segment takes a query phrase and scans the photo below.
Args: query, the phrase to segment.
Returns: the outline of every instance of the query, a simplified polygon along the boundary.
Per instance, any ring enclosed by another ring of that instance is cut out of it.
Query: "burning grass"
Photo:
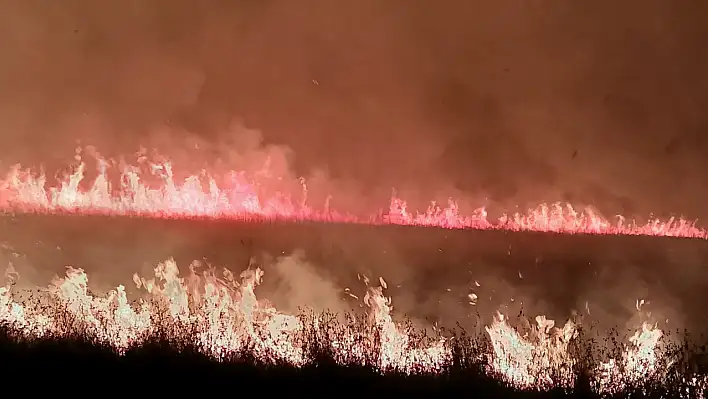
[[[386,214],[355,215],[349,210],[336,210],[330,203],[333,197],[328,197],[323,206],[313,206],[308,199],[308,184],[303,178],[297,179],[294,187],[274,192],[263,188],[281,181],[282,177],[275,177],[265,180],[240,170],[231,170],[221,174],[212,174],[207,171],[177,173],[178,169],[169,160],[157,155],[152,159],[140,152],[133,164],[104,159],[93,150],[77,149],[76,162],[70,173],[49,180],[43,170],[25,169],[16,164],[0,182],[0,211],[48,214],[59,214],[137,216],[148,218],[200,218],[263,221],[310,221],[382,225],[386,224],[465,229],[553,232],[567,234],[649,235],[706,239],[708,235],[705,229],[696,226],[696,221],[679,217],[671,217],[665,220],[650,217],[642,223],[621,215],[606,217],[592,207],[579,208],[569,203],[543,203],[524,212],[504,212],[496,218],[490,217],[485,206],[466,212],[461,212],[457,201],[449,198],[446,205],[433,202],[422,212],[410,208],[408,202],[396,195],[391,196]],[[87,160],[96,165],[95,171],[87,165]],[[271,175],[262,171],[259,175]]]
[[[585,395],[625,396],[633,392],[648,396],[700,398],[708,382],[704,361],[705,351],[685,334],[682,344],[672,344],[666,333],[645,321],[628,337],[597,332],[571,320],[560,326],[540,315],[524,326],[499,313],[481,336],[468,336],[460,327],[450,330],[438,328],[431,335],[414,328],[412,324],[393,321],[392,299],[385,296],[386,282],[363,280],[367,286],[363,311],[342,314],[306,312],[291,315],[277,310],[268,300],[256,298],[255,289],[264,275],[259,268],[244,270],[239,279],[226,269],[218,276],[213,268],[200,269],[196,263],[191,266],[189,276],[181,277],[175,261],[169,260],[156,266],[154,279],[134,275],[134,284],[145,292],[139,300],[129,302],[123,285],[103,296],[94,295],[88,288],[88,276],[80,269],[67,268],[66,276],[56,278],[48,287],[20,300],[13,293],[14,269],[7,269],[8,285],[0,289],[0,357],[15,373],[34,372],[75,375],[105,380],[131,375],[165,374],[183,383],[250,383],[270,389],[298,389],[329,384],[365,391],[440,394],[480,392],[498,397],[517,392],[551,395],[578,393]]]
[[[119,349],[109,341],[98,337],[70,312],[55,316],[66,323],[65,331],[74,332],[33,337],[25,335],[7,326],[0,328],[0,356],[6,366],[3,376],[8,379],[30,375],[52,376],[49,379],[85,380],[89,386],[99,383],[112,384],[121,380],[135,382],[146,377],[153,381],[168,377],[163,382],[145,388],[142,392],[155,390],[163,393],[198,385],[204,393],[229,387],[250,386],[260,394],[288,393],[350,389],[352,394],[363,395],[411,394],[416,395],[468,395],[472,393],[486,397],[601,397],[661,397],[704,398],[705,380],[700,380],[695,372],[701,365],[695,347],[688,345],[674,347],[669,356],[673,360],[662,365],[662,373],[637,379],[626,374],[623,381],[614,381],[616,389],[598,393],[595,371],[599,364],[590,341],[576,340],[571,350],[578,361],[571,366],[571,374],[555,374],[543,387],[521,388],[501,375],[490,373],[484,354],[489,343],[482,339],[467,337],[461,330],[450,343],[450,357],[436,369],[381,369],[381,331],[371,344],[368,356],[345,359],[331,349],[342,335],[327,336],[322,334],[321,317],[311,319],[305,328],[302,354],[308,361],[298,366],[277,357],[265,358],[256,340],[246,343],[242,348],[216,358],[211,347],[193,338],[201,332],[197,328],[185,326],[156,329],[139,341]],[[342,334],[350,328],[332,322],[331,329]],[[370,336],[371,329],[361,324],[360,336]]]

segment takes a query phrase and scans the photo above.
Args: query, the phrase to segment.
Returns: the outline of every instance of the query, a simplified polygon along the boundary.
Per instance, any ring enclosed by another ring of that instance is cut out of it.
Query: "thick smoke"
[[[17,161],[51,163],[69,158],[78,142],[121,155],[159,140],[162,152],[183,150],[191,137],[235,151],[233,120],[264,133],[259,146],[278,145],[292,176],[312,175],[345,193],[339,196],[344,205],[354,205],[349,196],[386,196],[394,186],[421,201],[455,194],[476,204],[487,201],[508,208],[564,199],[630,215],[682,213],[694,218],[702,215],[705,122],[702,110],[708,102],[705,69],[708,58],[703,48],[705,7],[699,2],[626,1],[498,4],[478,1],[444,1],[433,4],[366,1],[313,1],[306,6],[284,1],[196,3],[190,1],[97,3],[75,0],[52,6],[41,2],[4,0],[2,13],[0,118],[3,166]]]

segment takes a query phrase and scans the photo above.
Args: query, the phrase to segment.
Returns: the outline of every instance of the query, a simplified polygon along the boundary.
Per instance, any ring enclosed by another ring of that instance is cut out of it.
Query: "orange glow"
[[[10,264],[6,274],[8,284],[0,287],[0,323],[22,337],[69,336],[80,332],[123,353],[157,332],[168,332],[173,338],[189,338],[207,355],[220,361],[245,349],[262,362],[286,362],[297,368],[311,362],[306,346],[307,339],[324,336],[337,363],[372,365],[381,371],[438,372],[452,359],[452,338],[442,336],[420,342],[393,319],[393,300],[385,294],[387,287],[383,277],[375,287],[365,278],[366,294],[362,300],[367,317],[351,316],[350,323],[333,326],[322,316],[303,317],[281,311],[255,293],[264,276],[264,270],[248,268],[238,276],[193,262],[188,276],[182,277],[174,259],[157,264],[152,277],[134,275],[133,282],[142,294],[139,300],[131,303],[122,284],[104,296],[91,295],[88,276],[83,270],[67,267],[64,277],[56,277],[34,302],[20,299],[12,287],[18,276]],[[45,174],[14,167],[0,184],[0,209],[11,212],[131,216],[159,218],[218,218],[259,221],[276,220],[412,225],[459,229],[504,229],[516,231],[545,231],[567,233],[645,235],[708,238],[706,231],[683,219],[663,221],[655,220],[639,226],[620,217],[613,223],[590,209],[577,211],[569,204],[541,205],[525,214],[505,215],[491,222],[484,207],[466,216],[459,213],[457,204],[451,200],[445,208],[433,204],[424,212],[411,212],[403,199],[391,198],[388,214],[382,218],[359,218],[329,209],[316,210],[307,205],[307,185],[301,180],[300,201],[287,194],[263,198],[257,187],[244,173],[232,172],[228,184],[204,171],[180,180],[174,176],[170,161],[148,164],[151,175],[146,177],[139,166],[120,166],[120,187],[113,187],[108,172],[109,162],[98,158],[99,171],[96,178],[86,179],[86,164],[80,159],[72,173],[57,184],[48,184]],[[558,384],[569,387],[573,386],[575,360],[568,349],[578,335],[578,325],[570,320],[560,327],[543,315],[536,316],[530,332],[522,333],[510,324],[506,315],[499,313],[485,329],[489,349],[474,360],[486,363],[485,371],[519,388],[546,389]],[[664,377],[666,359],[659,346],[664,333],[657,326],[642,322],[625,344],[619,358],[606,360],[593,371],[593,387],[600,392],[612,394],[631,382]],[[705,376],[691,380],[697,386],[708,386]],[[158,177],[160,185],[147,184],[144,178]],[[471,306],[480,298],[470,295]]]
[[[220,179],[203,171],[181,179],[175,178],[172,165],[168,160],[149,164],[149,177],[138,166],[126,165],[119,167],[120,187],[114,187],[108,175],[110,162],[99,158],[97,177],[89,181],[85,176],[87,166],[79,157],[79,162],[72,173],[56,184],[49,185],[45,175],[29,169],[13,168],[0,183],[0,208],[9,212],[69,213],[77,214],[124,215],[159,218],[217,218],[260,221],[273,220],[413,225],[457,229],[500,229],[516,231],[534,231],[566,233],[641,235],[708,238],[706,230],[696,227],[694,222],[680,218],[665,220],[652,219],[642,225],[618,215],[614,220],[606,219],[590,208],[579,210],[566,203],[542,204],[524,213],[504,214],[496,220],[489,220],[487,210],[482,207],[468,215],[460,214],[457,203],[451,199],[445,207],[433,203],[423,212],[409,210],[406,201],[394,196],[390,201],[388,214],[383,217],[357,217],[332,209],[314,209],[308,205],[306,181],[300,180],[301,192],[276,195],[266,198],[259,194],[255,183],[242,172],[230,171],[227,179]],[[144,178],[156,178],[161,182],[157,187],[147,184]],[[218,184],[222,180],[229,182]]]
[[[10,265],[6,273],[8,284],[0,287],[0,324],[23,337],[62,337],[79,333],[124,353],[130,347],[140,344],[157,331],[166,332],[176,339],[190,339],[205,354],[219,360],[246,350],[262,362],[286,362],[298,368],[312,361],[305,347],[308,338],[325,337],[335,361],[344,364],[372,365],[382,372],[394,370],[405,372],[437,372],[452,359],[451,338],[440,337],[422,341],[416,340],[393,319],[392,298],[385,296],[386,282],[379,278],[379,286],[369,286],[369,279],[363,279],[367,289],[363,302],[368,315],[348,323],[331,323],[323,316],[313,315],[308,318],[280,312],[266,300],[257,297],[256,289],[264,275],[262,269],[246,269],[237,280],[227,269],[219,276],[214,269],[195,262],[190,267],[190,276],[181,277],[177,264],[171,259],[157,265],[151,278],[134,275],[133,281],[143,294],[137,302],[129,303],[123,285],[103,296],[94,296],[89,291],[87,274],[82,270],[68,267],[64,277],[54,279],[46,290],[40,290],[38,302],[22,301],[13,296],[12,286],[19,276]],[[577,336],[577,325],[569,320],[561,329],[544,316],[535,317],[536,325],[530,333],[522,333],[510,325],[503,314],[498,313],[491,325],[486,327],[486,338],[491,344],[489,352],[476,359],[487,364],[487,372],[518,388],[546,389],[559,385],[572,387],[574,381],[573,366],[576,361],[567,348]],[[598,392],[616,392],[632,382],[663,378],[667,359],[659,346],[663,332],[655,326],[643,323],[629,339],[619,357],[600,364],[595,371],[593,385]],[[706,384],[705,377],[692,377],[693,384]]]

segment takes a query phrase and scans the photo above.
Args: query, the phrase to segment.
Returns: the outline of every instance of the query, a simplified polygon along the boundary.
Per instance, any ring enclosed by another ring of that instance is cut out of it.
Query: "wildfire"
[[[679,217],[663,221],[655,218],[641,225],[620,215],[614,221],[606,218],[590,208],[578,210],[568,203],[541,204],[525,213],[504,214],[496,220],[489,220],[487,210],[481,207],[468,215],[461,214],[457,202],[450,199],[446,207],[433,203],[423,212],[409,210],[406,201],[395,196],[391,198],[387,216],[358,217],[331,209],[326,205],[321,211],[310,207],[307,202],[307,186],[305,180],[300,180],[301,192],[294,195],[280,194],[264,198],[255,181],[243,172],[232,171],[226,174],[228,178],[213,176],[205,171],[180,179],[175,176],[171,161],[156,161],[147,165],[144,157],[139,158],[139,165],[122,165],[118,167],[120,185],[115,187],[108,173],[114,163],[95,156],[98,167],[96,178],[87,179],[87,164],[77,155],[78,163],[70,174],[55,184],[49,184],[45,173],[14,167],[0,183],[0,209],[9,212],[73,213],[81,214],[128,215],[163,218],[221,218],[247,220],[305,220],[329,222],[389,224],[430,226],[454,229],[497,229],[567,233],[643,235],[708,238],[706,230],[696,227],[694,222]],[[159,180],[159,186],[154,186],[146,183],[146,178]]]
[[[215,359],[226,360],[244,353],[264,363],[286,363],[298,368],[314,361],[310,347],[316,341],[327,345],[325,349],[337,363],[372,366],[381,371],[441,373],[454,358],[455,336],[420,337],[394,321],[392,299],[386,296],[387,283],[380,277],[375,287],[365,278],[364,315],[351,313],[344,324],[322,315],[296,315],[280,311],[268,301],[255,295],[265,273],[259,268],[248,268],[238,276],[194,262],[184,278],[174,260],[170,259],[155,266],[153,277],[133,275],[134,284],[142,294],[136,301],[129,301],[125,286],[121,285],[100,297],[90,292],[88,277],[84,270],[67,267],[64,277],[56,277],[39,296],[21,300],[13,287],[19,276],[10,264],[6,274],[7,285],[0,287],[0,325],[21,338],[59,338],[80,335],[116,349],[121,354],[157,335],[176,340],[187,340]],[[256,181],[248,179],[245,173],[231,171],[225,180],[203,172],[177,179],[170,161],[118,166],[119,185],[115,188],[109,170],[113,163],[98,157],[96,177],[87,178],[87,163],[77,156],[77,164],[71,173],[56,183],[49,183],[45,173],[14,167],[0,183],[0,211],[11,212],[131,216],[162,218],[219,218],[260,221],[269,220],[338,222],[430,226],[454,229],[497,229],[567,233],[645,235],[708,238],[708,232],[683,219],[653,220],[641,225],[619,216],[613,223],[589,208],[579,211],[568,204],[542,204],[524,214],[514,213],[490,221],[484,207],[463,216],[454,200],[442,207],[433,202],[424,213],[409,211],[406,201],[393,196],[386,216],[360,218],[328,208],[317,210],[307,204],[307,184],[301,179],[299,198],[282,194],[264,198]],[[579,336],[579,325],[569,320],[561,327],[541,314],[525,334],[512,326],[505,315],[500,312],[486,328],[487,352],[473,355],[472,362],[483,362],[485,371],[515,387],[527,389],[547,389],[554,386],[571,387],[576,383],[578,361],[569,350]],[[605,360],[592,370],[593,388],[598,392],[611,394],[639,381],[666,379],[667,367],[672,361],[658,348],[664,332],[655,325],[643,323],[625,344],[619,357]],[[698,391],[708,386],[708,378],[695,376],[689,381]],[[470,293],[471,305],[479,298]],[[147,181],[157,178],[157,185]]]
[[[128,303],[124,286],[120,286],[103,297],[93,296],[88,289],[88,275],[82,270],[68,267],[64,277],[54,279],[42,297],[40,306],[14,299],[11,289],[18,276],[11,264],[6,273],[8,284],[0,289],[0,324],[23,337],[68,337],[79,334],[113,347],[120,353],[142,343],[159,331],[175,339],[189,339],[206,354],[220,360],[246,351],[262,362],[286,362],[297,368],[312,361],[307,350],[308,340],[323,338],[338,363],[368,365],[383,371],[396,370],[406,372],[440,372],[451,361],[453,340],[449,338],[418,340],[392,319],[392,299],[385,296],[386,282],[380,278],[380,286],[368,286],[364,300],[368,315],[347,324],[334,325],[322,315],[309,319],[280,312],[267,301],[256,297],[255,290],[263,277],[263,270],[250,268],[241,273],[239,282],[227,269],[219,277],[213,267],[205,268],[196,261],[190,267],[190,276],[181,277],[176,263],[171,259],[156,265],[154,277],[146,278],[135,275],[133,281],[144,294],[136,303]],[[542,315],[535,318],[536,324],[530,334],[521,335],[500,312],[491,325],[485,328],[493,351],[480,358],[486,361],[488,372],[519,388],[544,389],[559,385],[571,387],[574,382],[573,366],[577,363],[567,348],[577,334],[576,325],[569,321],[560,329]],[[594,386],[599,392],[612,393],[633,382],[648,378],[662,378],[662,369],[657,365],[663,360],[657,346],[663,331],[645,322],[629,340],[620,358],[603,363],[596,369]],[[698,386],[706,383],[696,377],[692,381]]]
[[[569,341],[576,336],[576,326],[569,320],[562,329],[555,328],[555,322],[543,316],[536,316],[537,327],[532,331],[531,337],[523,337],[506,323],[504,315],[499,312],[492,325],[485,328],[491,339],[494,353],[490,357],[490,369],[508,381],[517,386],[528,387],[543,387],[548,388],[558,385],[565,387],[571,387],[574,382],[573,378],[574,372],[573,367],[575,362],[568,352]]]

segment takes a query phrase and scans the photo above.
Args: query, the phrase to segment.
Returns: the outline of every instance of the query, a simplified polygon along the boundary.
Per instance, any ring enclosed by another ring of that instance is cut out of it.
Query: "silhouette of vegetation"
[[[196,328],[157,321],[158,328],[132,346],[120,350],[99,339],[79,320],[66,313],[54,317],[67,325],[62,332],[38,337],[25,334],[9,325],[0,326],[0,357],[4,366],[3,377],[8,382],[29,376],[44,376],[78,386],[100,386],[134,390],[137,394],[153,390],[163,393],[180,390],[237,394],[279,394],[300,395],[316,393],[329,396],[408,395],[423,397],[461,396],[543,398],[566,397],[599,398],[592,385],[592,373],[598,361],[594,340],[587,331],[580,331],[581,337],[573,341],[570,350],[577,361],[573,368],[576,377],[572,386],[564,388],[559,384],[546,390],[518,390],[488,371],[483,353],[488,353],[489,344],[479,337],[470,337],[461,329],[445,332],[450,338],[451,356],[449,362],[433,373],[414,369],[407,372],[379,369],[379,337],[371,329],[361,334],[371,340],[370,353],[363,360],[348,359],[332,352],[332,340],[341,329],[335,318],[318,317],[333,326],[332,333],[323,334],[321,325],[307,324],[303,339],[308,363],[300,368],[275,359],[264,361],[262,356],[256,356],[248,344],[240,351],[229,353],[218,359],[195,339]],[[667,358],[665,377],[660,380],[648,378],[639,383],[633,383],[608,397],[663,397],[698,398],[705,394],[690,377],[705,370],[705,347],[692,344],[686,339],[682,344],[672,347]],[[358,328],[373,328],[361,324]],[[419,334],[418,339],[425,340],[425,336]]]

